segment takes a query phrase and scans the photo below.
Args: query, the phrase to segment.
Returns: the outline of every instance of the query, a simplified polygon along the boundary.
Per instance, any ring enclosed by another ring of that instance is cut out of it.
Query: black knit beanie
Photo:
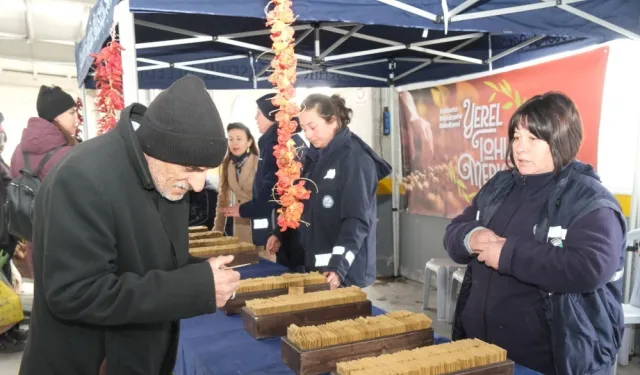
[[[259,109],[266,118],[275,123],[276,121],[276,114],[279,110],[279,108],[273,105],[271,100],[275,97],[275,93],[271,93],[263,96],[256,100]],[[301,131],[300,124],[298,117],[294,117],[290,119],[298,123],[298,127],[294,133],[297,133]]]
[[[136,134],[144,153],[154,158],[173,164],[188,166],[213,168],[220,165],[227,151],[227,142],[223,124],[216,107],[202,80],[194,75],[188,75],[175,82],[167,89],[159,94],[149,106],[142,119]]]
[[[60,87],[54,86],[46,86],[42,85],[37,98],[37,109],[38,117],[51,122],[59,115],[76,106],[76,102],[72,96],[63,91]]]
[[[257,105],[259,109],[265,117],[269,119],[270,121],[275,122],[275,118],[277,111],[280,109],[272,104],[272,100],[275,96],[274,92],[263,96],[256,100]]]

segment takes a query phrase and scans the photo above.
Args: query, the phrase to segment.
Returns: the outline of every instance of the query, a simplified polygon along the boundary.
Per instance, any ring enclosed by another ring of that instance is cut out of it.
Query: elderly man
[[[234,258],[225,257],[199,262],[188,255],[188,199],[183,199],[189,190],[200,191],[204,186],[206,169],[218,166],[225,155],[227,144],[220,116],[202,81],[194,76],[185,76],[159,95],[148,108],[136,103],[123,110],[117,128],[106,134],[83,143],[75,148],[58,164],[41,185],[35,201],[33,251],[35,278],[35,296],[30,334],[20,370],[21,375],[61,374],[82,375],[105,373],[111,375],[140,375],[171,374],[176,356],[180,319],[212,313],[229,299],[238,287],[239,274],[224,267]]]

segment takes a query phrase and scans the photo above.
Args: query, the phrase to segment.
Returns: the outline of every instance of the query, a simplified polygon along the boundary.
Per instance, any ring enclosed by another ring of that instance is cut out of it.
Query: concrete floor
[[[407,310],[417,312],[422,311],[423,289],[423,284],[403,279],[396,280],[379,280],[372,286],[368,292],[368,296],[375,306],[387,311],[402,310]],[[435,310],[436,304],[435,288],[431,292],[427,314],[433,321],[434,330],[439,334],[446,337],[450,337],[451,331],[451,325],[437,321]],[[21,354],[9,355],[0,354],[0,375],[16,375],[18,370],[22,355]],[[640,375],[640,357],[636,356],[631,359],[629,366],[619,366],[617,375]]]

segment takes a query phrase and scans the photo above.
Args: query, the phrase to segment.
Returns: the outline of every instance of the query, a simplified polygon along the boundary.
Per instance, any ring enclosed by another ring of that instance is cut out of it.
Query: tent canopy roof
[[[518,6],[523,4],[549,6],[547,1],[468,0],[448,2],[469,5],[464,11],[446,18],[446,33],[444,17],[428,18],[434,14],[444,14],[439,1],[351,0],[294,0],[294,10],[298,17],[296,27],[298,63],[298,85],[344,87],[398,85],[475,73],[602,42],[622,36],[617,32],[570,13],[555,6],[526,12],[457,22],[456,17],[494,10],[498,7]],[[140,88],[165,88],[182,75],[192,73],[200,75],[211,89],[228,89],[269,88],[268,75],[271,41],[264,21],[266,0],[225,1],[215,0],[189,0],[178,2],[163,0],[130,0],[130,8],[135,14],[135,30]],[[609,0],[607,6],[626,4],[628,11],[609,12],[600,0],[565,0],[563,7],[579,7],[611,21],[620,22],[635,31],[640,29],[640,16],[632,23],[633,14],[640,15],[640,4],[629,4],[621,0]],[[79,80],[86,76],[87,64],[81,53],[89,49],[90,41],[86,40],[77,47],[77,61],[84,61],[78,68]],[[100,0],[92,12],[96,19],[108,18],[109,11],[98,12],[100,6],[113,6],[112,0]],[[424,10],[421,15],[414,14],[413,4]],[[94,28],[110,22],[95,22]],[[448,15],[457,12],[452,5]],[[586,27],[579,31],[571,27]],[[501,33],[491,35],[485,31]],[[518,33],[502,34],[506,31]]]
[[[459,13],[449,18],[447,24],[449,30],[468,31],[482,31],[501,34],[511,33],[520,34],[558,36],[587,37],[597,39],[601,42],[621,37],[618,33],[577,15],[585,13],[640,35],[640,2],[624,0],[559,0],[515,0],[448,0],[448,12],[459,11]],[[319,22],[339,22],[433,29],[445,29],[443,1],[434,0],[294,0],[294,10],[300,21]],[[161,0],[130,0],[132,12],[175,13],[229,16],[238,16],[263,19],[267,0],[246,0],[240,1],[218,0],[185,0],[181,1]],[[429,19],[424,16],[433,16],[436,20]],[[422,12],[420,16],[410,11]]]

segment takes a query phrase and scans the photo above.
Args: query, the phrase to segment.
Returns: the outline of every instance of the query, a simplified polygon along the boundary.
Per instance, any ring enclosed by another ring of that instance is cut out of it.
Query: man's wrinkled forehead
[[[207,167],[191,166],[186,166],[184,167],[187,172],[205,172],[209,169]]]

